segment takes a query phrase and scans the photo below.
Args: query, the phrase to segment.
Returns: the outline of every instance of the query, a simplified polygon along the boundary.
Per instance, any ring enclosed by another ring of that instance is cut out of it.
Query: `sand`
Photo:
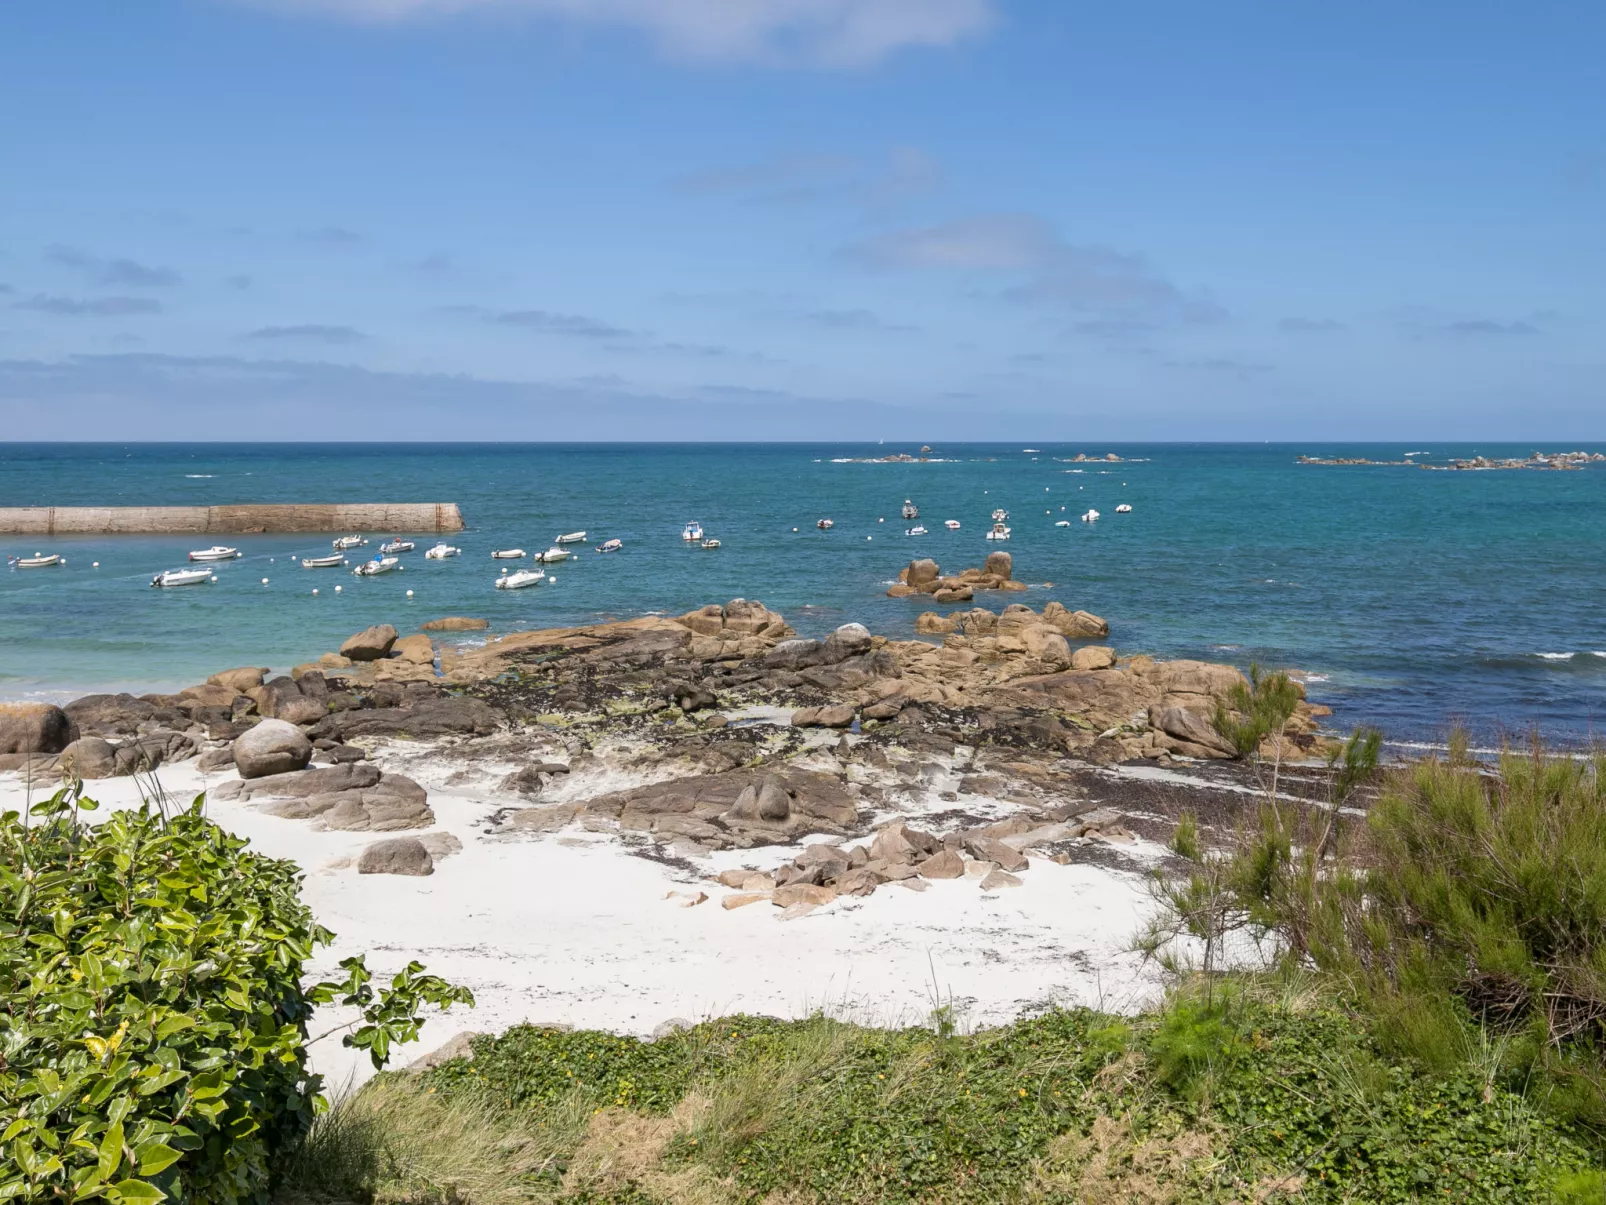
[[[743,864],[770,870],[788,855],[782,847],[719,853],[689,869],[638,856],[615,835],[582,832],[492,838],[484,832],[492,812],[528,802],[484,788],[446,787],[455,765],[431,774],[428,754],[414,746],[376,749],[375,761],[425,782],[439,830],[454,834],[465,847],[422,878],[357,874],[354,861],[365,845],[389,835],[318,831],[311,822],[265,816],[248,803],[211,803],[209,817],[268,855],[292,859],[306,871],[304,897],[320,922],[338,934],[334,945],[317,956],[311,971],[332,974],[341,958],[364,952],[373,971],[388,976],[412,960],[474,992],[478,1005],[429,1020],[417,1044],[396,1052],[399,1066],[465,1031],[498,1032],[520,1022],[553,1023],[646,1035],[669,1020],[691,1021],[739,1012],[796,1017],[820,1010],[866,1023],[892,1025],[925,1022],[936,1005],[951,1005],[965,1028],[997,1024],[1053,1003],[1130,1011],[1156,996],[1158,977],[1128,947],[1152,905],[1140,866],[1160,851],[1135,848],[1131,871],[1034,858],[1021,886],[983,894],[974,878],[935,882],[919,894],[891,883],[864,898],[845,898],[788,922],[767,902],[727,911],[718,902],[731,891],[700,877]],[[342,1048],[336,1035],[313,1046],[312,1063],[338,1092],[373,1074],[365,1055]],[[232,770],[203,776],[191,761],[163,768],[159,777],[166,792],[182,801],[233,776]],[[122,777],[88,783],[86,793],[108,807],[138,806],[139,784]],[[26,794],[15,774],[0,775],[0,808],[20,807]],[[315,1034],[346,1019],[326,1008],[314,1024]],[[699,891],[710,898],[695,907],[682,906]]]

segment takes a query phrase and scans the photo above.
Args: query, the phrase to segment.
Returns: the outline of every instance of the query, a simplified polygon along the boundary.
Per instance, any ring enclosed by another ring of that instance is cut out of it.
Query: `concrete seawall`
[[[41,535],[198,533],[239,534],[262,532],[417,532],[440,533],[462,531],[463,522],[456,503],[294,504],[263,504],[198,507],[38,507],[0,508],[0,533]]]

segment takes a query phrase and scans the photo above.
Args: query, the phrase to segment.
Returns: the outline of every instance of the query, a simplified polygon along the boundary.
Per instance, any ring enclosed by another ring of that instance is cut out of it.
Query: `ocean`
[[[1397,744],[1433,743],[1459,723],[1484,745],[1539,732],[1559,742],[1589,742],[1606,705],[1606,464],[1577,471],[1432,472],[1402,467],[1298,465],[1299,454],[1445,463],[1451,456],[1527,456],[1534,447],[1506,445],[938,445],[925,463],[861,463],[920,445],[406,444],[0,444],[0,505],[214,505],[237,502],[458,502],[467,523],[460,559],[425,561],[423,537],[402,572],[370,579],[300,568],[295,558],[329,550],[328,536],[231,536],[246,558],[219,566],[215,585],[155,591],[148,582],[211,537],[0,537],[4,553],[62,552],[65,568],[0,572],[0,698],[65,698],[95,690],[173,690],[230,665],[289,667],[335,647],[353,630],[386,621],[407,632],[429,618],[455,614],[489,618],[493,632],[686,610],[735,597],[759,598],[811,636],[853,619],[885,634],[908,635],[929,600],[887,599],[884,590],[913,556],[934,557],[946,572],[980,564],[996,546],[1009,551],[1029,594],[979,595],[974,605],[1060,602],[1105,616],[1117,650],[1298,669],[1338,730],[1373,723]],[[553,582],[523,591],[495,590],[494,546],[544,550],[558,533],[579,529],[592,539],[575,560],[551,567]],[[679,534],[692,519],[723,544],[716,552],[686,547]],[[994,507],[1010,511],[1011,541],[996,545],[984,539]],[[898,512],[912,498],[929,533],[911,538]],[[609,537],[624,541],[620,552],[602,557],[590,550]],[[1076,463],[1077,453],[1122,460]]]

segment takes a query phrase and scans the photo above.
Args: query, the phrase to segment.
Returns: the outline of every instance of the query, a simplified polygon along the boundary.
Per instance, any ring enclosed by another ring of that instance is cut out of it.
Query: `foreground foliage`
[[[302,972],[315,947],[332,939],[299,900],[299,870],[291,863],[262,857],[203,817],[202,800],[170,817],[160,807],[114,813],[96,828],[79,823],[79,812],[96,806],[68,790],[22,814],[0,814],[0,1200],[233,1202],[267,1200],[275,1156],[301,1139],[322,1104],[319,1079],[306,1070],[307,1023],[315,1006],[336,1000],[363,1013],[344,1041],[367,1050],[382,1067],[392,1044],[416,1035],[422,1006],[468,1000],[467,993],[410,966],[377,993],[361,958],[344,961],[345,981],[303,987]]]
[[[1177,848],[1191,863],[1189,872],[1162,885],[1166,913],[1147,937],[1154,950],[1181,933],[1198,938],[1209,953],[1238,938],[1285,966],[1317,968],[1346,993],[1391,1054],[1445,1074],[1473,1065],[1498,1084],[1606,1145],[1606,759],[1551,755],[1540,747],[1505,754],[1493,768],[1471,760],[1459,736],[1447,754],[1384,775],[1377,798],[1364,817],[1345,813],[1341,796],[1327,809],[1268,800],[1251,823],[1216,850],[1205,849],[1195,826],[1183,825]],[[1351,785],[1365,756],[1364,736],[1351,741],[1334,781]]]
[[[425,1076],[384,1076],[320,1120],[292,1178],[304,1198],[404,1202],[600,1202],[717,1205],[740,1202],[1055,1202],[1404,1201],[1522,1202],[1598,1200],[1590,1152],[1522,1101],[1473,1073],[1427,1074],[1383,1057],[1348,1014],[1299,985],[1244,983],[1206,995],[1190,987],[1157,1013],[1131,1022],[1087,1011],[1058,1012],[970,1035],[864,1029],[820,1018],[795,1023],[736,1016],[653,1042],[598,1033],[518,1028]]]

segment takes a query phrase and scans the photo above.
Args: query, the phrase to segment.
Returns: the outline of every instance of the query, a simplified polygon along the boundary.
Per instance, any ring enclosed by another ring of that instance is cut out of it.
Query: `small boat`
[[[1084,513],[1080,517],[1083,522],[1093,522],[1100,518],[1100,513],[1095,509],[1090,509]]]
[[[188,560],[192,562],[215,562],[239,558],[241,554],[237,548],[222,546],[213,546],[207,549],[188,552]]]
[[[561,545],[575,543],[583,543],[587,541],[587,534],[584,530],[556,536],[555,543]]]
[[[441,542],[425,551],[426,559],[444,559],[461,556],[461,548]]]
[[[151,587],[174,587],[194,585],[217,580],[210,569],[176,569],[157,574],[151,581]]]
[[[1119,514],[1131,513],[1133,508],[1130,504],[1123,503],[1116,506],[1116,513]]]
[[[333,548],[342,551],[362,546],[367,543],[366,539],[360,535],[352,535],[336,538],[332,543]]]
[[[543,552],[535,554],[533,558],[537,563],[558,563],[573,558],[576,554],[565,548],[555,546]]]
[[[829,530],[834,527],[834,521],[829,518],[818,520],[816,525],[819,530]]]
[[[8,564],[15,568],[32,568],[57,566],[65,563],[59,554],[45,554],[37,553],[32,557],[8,557]]]
[[[523,569],[498,578],[495,583],[497,589],[519,589],[536,585],[545,580],[546,576],[544,570],[534,569]]]
[[[599,553],[609,553],[617,551],[622,547],[622,540],[615,538],[606,541],[598,546],[596,550]]]
[[[945,521],[945,526],[949,531],[958,530],[962,527],[960,521],[952,519]]]
[[[351,573],[360,576],[373,576],[383,574],[401,568],[399,558],[391,557],[378,557],[357,566]]]
[[[1059,528],[1067,528],[1071,526],[1071,522],[1068,520],[1061,520],[1056,521],[1055,526]]]
[[[704,535],[703,530],[700,523],[694,521],[686,524],[682,533],[682,540],[690,543],[703,541]]]
[[[997,508],[991,513],[991,518],[994,523],[1002,523],[1008,520],[1009,514],[1007,510],[1003,508]]]
[[[1010,539],[1011,533],[1011,529],[1001,521],[994,524],[991,530],[987,532],[985,538],[989,540],[1006,540]]]
[[[302,558],[301,563],[303,568],[312,569],[320,568],[339,567],[347,563],[345,558],[340,552],[331,555],[316,557]]]
[[[415,542],[401,539],[400,537],[395,537],[390,541],[380,546],[380,552],[385,555],[392,555],[414,551],[416,547]]]
[[[493,550],[490,555],[494,559],[521,559],[526,555],[525,550],[518,548],[513,549]]]
[[[926,528],[922,525],[917,525],[906,530],[906,536],[921,536],[928,534]]]
[[[902,507],[901,513],[902,517],[905,521],[910,521],[918,519],[919,515],[918,507],[910,500],[906,499]]]
[[[716,538],[709,538],[703,540],[700,545],[703,550],[714,550],[721,547],[721,541]]]

